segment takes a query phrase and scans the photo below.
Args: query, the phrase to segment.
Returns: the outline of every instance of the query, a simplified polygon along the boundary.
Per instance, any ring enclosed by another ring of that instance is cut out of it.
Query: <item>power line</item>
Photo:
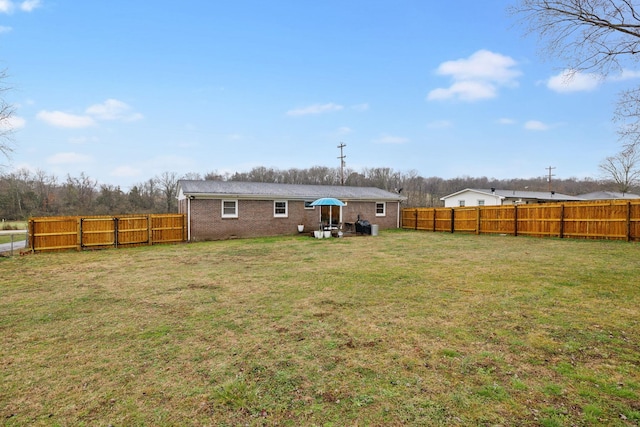
[[[345,182],[344,179],[344,171],[345,163],[344,159],[347,157],[343,153],[343,148],[347,146],[342,141],[338,147],[340,150],[340,155],[338,158],[341,162],[340,168],[341,180],[341,184],[343,187]]]
[[[556,175],[554,174],[552,174],[552,170],[557,168],[555,167],[550,166],[544,169],[548,170],[548,191],[551,192],[552,190],[552,177]]]

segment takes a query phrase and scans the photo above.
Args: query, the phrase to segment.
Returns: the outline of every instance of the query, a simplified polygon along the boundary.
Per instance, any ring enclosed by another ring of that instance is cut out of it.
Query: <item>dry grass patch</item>
[[[637,425],[640,421],[640,293],[640,245],[627,243],[400,232],[383,232],[378,237],[320,240],[305,238],[258,239],[77,253],[42,254],[0,260],[4,283],[0,288],[0,330],[4,338],[0,353],[0,415],[6,425],[403,425]]]

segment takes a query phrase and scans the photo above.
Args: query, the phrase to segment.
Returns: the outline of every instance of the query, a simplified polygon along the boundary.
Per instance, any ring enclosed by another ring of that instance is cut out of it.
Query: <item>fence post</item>
[[[119,218],[115,217],[113,218],[114,224],[114,245],[117,250],[118,247],[118,237],[119,233],[118,232]]]
[[[436,232],[436,219],[437,217],[436,212],[436,208],[431,208],[433,209],[433,213],[432,230],[434,232]]]
[[[481,214],[481,211],[479,205],[476,209],[477,216],[476,221],[476,235],[479,235],[480,233]]]
[[[514,206],[514,236],[516,236],[517,238],[518,232],[518,206],[516,203]]]
[[[418,211],[417,207],[414,211],[415,223],[415,230],[418,230]]]
[[[78,232],[77,237],[77,250],[80,251],[82,250],[82,221],[83,221],[82,217],[77,217],[77,228]]]
[[[153,243],[153,235],[152,220],[152,216],[150,213],[148,216],[147,214],[147,218],[148,238],[148,245],[152,245]]]
[[[36,221],[31,218],[29,220],[28,231],[28,235],[29,239],[28,243],[32,253],[35,253],[35,236],[34,238],[35,230],[35,222]]]
[[[560,215],[560,222],[559,233],[559,237],[562,238],[564,237],[564,207],[565,207],[564,203],[561,204]]]
[[[626,240],[627,242],[631,241],[631,202],[627,200],[626,206],[627,204],[626,215]]]
[[[451,222],[450,226],[451,230],[451,233],[454,233],[455,227],[455,209],[453,208],[451,208]]]

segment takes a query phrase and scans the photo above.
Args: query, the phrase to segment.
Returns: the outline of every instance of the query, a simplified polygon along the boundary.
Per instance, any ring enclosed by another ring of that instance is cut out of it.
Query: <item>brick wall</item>
[[[255,237],[298,234],[297,225],[303,223],[305,232],[310,232],[318,228],[320,218],[319,207],[312,209],[304,209],[304,201],[288,201],[288,218],[274,218],[274,204],[273,200],[260,201],[256,200],[238,200],[238,218],[222,218],[221,213],[222,204],[220,199],[197,199],[191,201],[191,240],[195,241],[204,240],[215,240],[235,238]],[[367,219],[373,224],[378,224],[380,229],[391,228],[396,228],[397,224],[398,205],[394,202],[387,203],[386,217],[375,217],[375,202],[349,202],[347,206],[343,207],[343,222],[355,222],[359,214],[362,219]],[[186,213],[187,209],[186,200],[181,200],[178,207],[180,213]],[[333,207],[332,210],[339,210],[339,207]]]

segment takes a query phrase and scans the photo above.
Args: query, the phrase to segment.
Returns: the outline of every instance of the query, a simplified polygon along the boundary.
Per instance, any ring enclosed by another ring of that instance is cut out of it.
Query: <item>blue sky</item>
[[[552,165],[557,178],[598,178],[599,161],[621,150],[611,118],[619,91],[639,83],[640,74],[632,70],[604,79],[581,73],[568,82],[563,76],[564,64],[542,57],[536,37],[528,37],[506,11],[509,1],[432,2],[423,0],[233,1],[144,1],[0,0],[0,64],[9,72],[7,100],[16,106],[14,155],[5,171],[24,167],[57,175],[60,179],[83,172],[102,183],[128,187],[166,171],[203,173],[246,171],[258,165],[279,168],[338,167],[339,143],[345,142],[346,166],[357,171],[370,167],[388,167],[404,172],[415,170],[422,176],[520,178],[543,176]]]

